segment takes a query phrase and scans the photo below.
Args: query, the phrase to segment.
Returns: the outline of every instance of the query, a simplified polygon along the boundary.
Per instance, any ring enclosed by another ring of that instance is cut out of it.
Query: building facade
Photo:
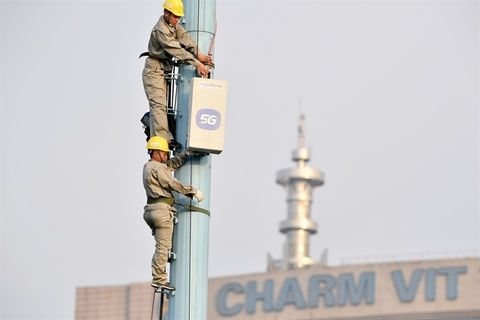
[[[435,320],[480,320],[480,260],[478,256],[466,258],[355,264],[351,265],[327,266],[326,253],[319,262],[309,256],[310,235],[317,233],[317,224],[310,219],[313,189],[324,184],[323,173],[305,165],[310,159],[309,150],[305,148],[304,119],[301,115],[298,128],[298,146],[292,153],[292,159],[296,164],[295,168],[278,171],[276,182],[285,188],[287,196],[287,219],[281,222],[279,230],[286,235],[282,259],[275,260],[268,254],[267,272],[261,273],[208,279],[208,319],[253,320],[297,320],[356,319],[360,320],[375,319],[393,320],[402,319]],[[132,320],[159,319],[160,294],[154,297],[150,282],[119,286],[77,288],[75,319],[80,320]],[[167,313],[168,304],[165,300],[163,312]]]
[[[302,268],[262,273],[209,279],[208,319],[282,320],[367,319],[377,319],[480,320],[480,257],[471,258],[368,264],[328,267]],[[153,290],[148,282],[135,284],[115,286],[77,288],[75,320],[139,320],[150,319],[152,315]],[[153,312],[155,320],[159,318],[157,307]]]

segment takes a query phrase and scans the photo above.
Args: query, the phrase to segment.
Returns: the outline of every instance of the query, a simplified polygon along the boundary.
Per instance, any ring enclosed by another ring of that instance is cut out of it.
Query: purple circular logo
[[[221,115],[217,110],[211,109],[201,109],[197,112],[196,117],[196,122],[197,126],[205,130],[216,130],[220,127],[221,123]]]

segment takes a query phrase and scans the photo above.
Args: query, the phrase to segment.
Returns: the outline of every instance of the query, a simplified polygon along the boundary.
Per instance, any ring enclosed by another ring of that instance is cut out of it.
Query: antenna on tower
[[[298,125],[298,143],[297,147],[298,149],[305,148],[305,118],[303,114],[300,114]]]
[[[305,118],[302,112],[302,100],[300,97],[299,101],[299,105],[298,114],[299,118],[298,125],[298,131],[297,148],[300,149],[305,147]]]

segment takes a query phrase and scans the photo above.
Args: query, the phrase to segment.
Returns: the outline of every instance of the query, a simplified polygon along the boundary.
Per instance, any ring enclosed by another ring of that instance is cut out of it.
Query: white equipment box
[[[191,91],[189,110],[188,137],[188,143],[187,150],[219,154],[223,151],[224,143],[227,95],[227,82],[223,80],[202,78],[194,77],[191,83]]]

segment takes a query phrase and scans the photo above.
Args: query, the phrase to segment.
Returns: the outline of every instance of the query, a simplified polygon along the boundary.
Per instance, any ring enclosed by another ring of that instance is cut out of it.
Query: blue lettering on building
[[[252,314],[256,312],[256,301],[263,301],[263,312],[269,312],[274,310],[273,305],[273,294],[274,284],[273,280],[268,280],[264,282],[262,292],[257,291],[257,281],[252,281],[247,284],[247,294],[246,305],[247,303],[246,312]]]
[[[231,316],[241,312],[244,306],[243,304],[237,304],[233,306],[227,306],[227,298],[230,292],[237,294],[241,294],[245,292],[245,291],[242,285],[237,283],[229,283],[221,288],[217,295],[216,300],[216,307],[218,313],[224,316]]]
[[[359,305],[363,299],[366,304],[373,304],[375,299],[375,275],[372,271],[367,273],[361,273],[357,286],[355,283],[353,274],[341,274],[338,278],[338,292],[337,305],[342,306],[346,305],[348,300],[352,305]]]
[[[250,314],[261,312],[265,313],[274,312],[281,312],[285,307],[290,305],[299,310],[309,308],[352,306],[357,306],[362,304],[371,305],[375,303],[375,296],[376,276],[374,272],[364,272],[356,279],[353,273],[340,274],[336,277],[327,274],[313,275],[309,278],[307,290],[303,291],[297,277],[286,278],[280,285],[280,289],[275,297],[275,285],[279,285],[273,280],[267,280],[262,283],[255,281],[248,282],[245,286],[239,283],[228,283],[219,290],[216,297],[216,308],[218,313],[223,316],[233,316],[243,312]],[[423,281],[425,287],[424,301],[433,301],[437,300],[436,289],[437,277],[446,277],[446,299],[453,300],[458,299],[458,276],[467,273],[467,266],[455,267],[420,269],[415,269],[407,280],[402,270],[392,270],[391,275],[399,303],[409,303],[419,298],[416,294]],[[243,302],[236,303],[229,303],[229,297],[240,296]]]
[[[323,305],[327,307],[335,306],[335,298],[333,293],[333,289],[336,285],[336,280],[333,276],[329,275],[315,275],[310,278],[309,283],[309,304],[310,308],[317,308],[320,302],[320,298],[324,299],[323,300]]]
[[[299,284],[296,278],[289,278],[284,281],[277,301],[276,307],[276,311],[282,311],[285,306],[289,304],[293,305],[298,309],[303,309],[307,306],[304,298]]]
[[[424,271],[423,269],[417,269],[412,273],[411,278],[408,285],[403,276],[403,270],[396,270],[391,273],[395,286],[396,291],[398,297],[401,302],[410,302],[414,300],[422,276]]]
[[[466,265],[461,267],[450,267],[435,269],[416,269],[412,274],[408,284],[405,280],[402,270],[394,270],[391,274],[399,301],[403,303],[408,303],[415,300],[416,293],[423,276],[425,273],[425,301],[434,301],[436,298],[436,281],[437,275],[446,276],[446,298],[449,300],[455,300],[458,296],[458,275],[467,273],[467,269]]]

